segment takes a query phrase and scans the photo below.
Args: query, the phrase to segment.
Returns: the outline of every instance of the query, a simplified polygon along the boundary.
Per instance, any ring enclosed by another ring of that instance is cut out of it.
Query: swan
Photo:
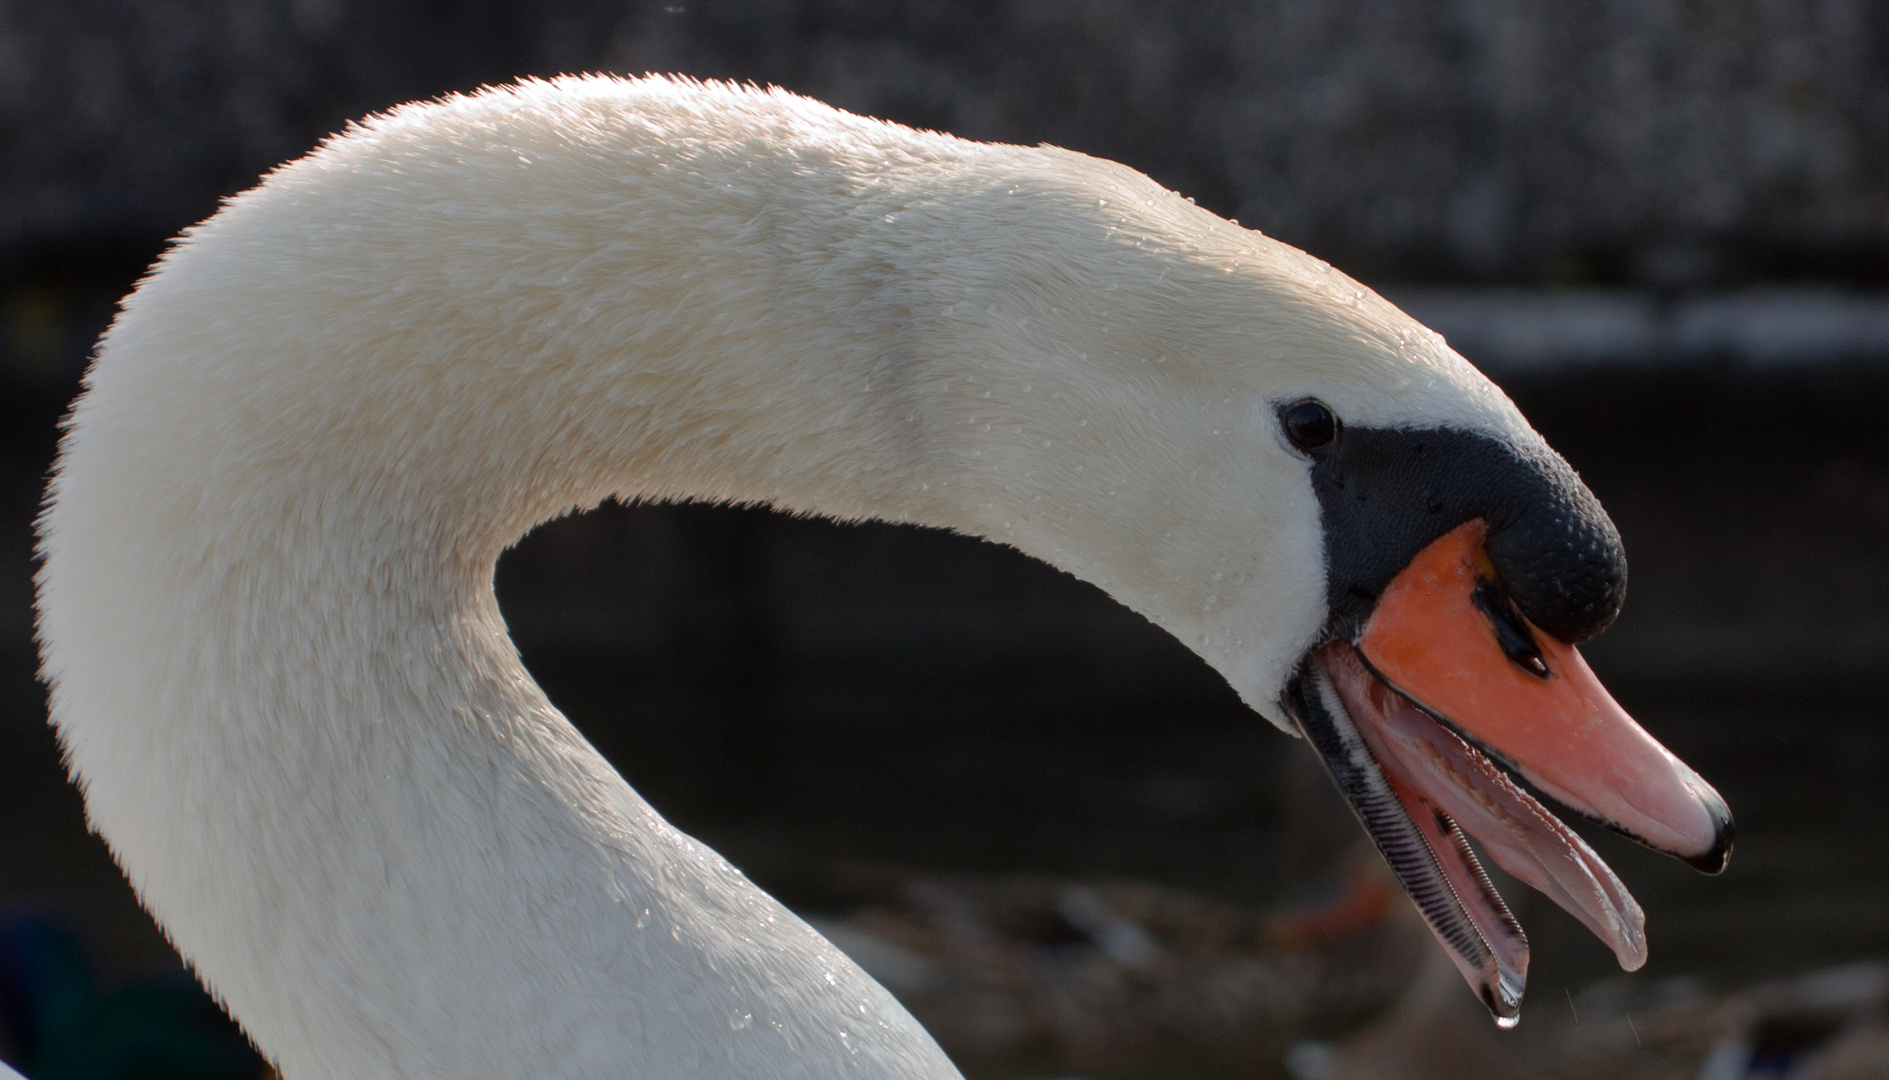
[[[285,1077],[955,1077],[938,1046],[881,986],[712,851],[664,822],[544,698],[509,639],[491,588],[495,559],[536,524],[606,500],[704,500],[951,529],[1009,545],[1100,587],[1192,647],[1269,722],[1311,740],[1459,970],[1503,1022],[1520,1008],[1528,946],[1463,837],[1574,912],[1631,968],[1645,958],[1641,914],[1622,884],[1536,794],[1711,871],[1725,863],[1732,831],[1723,801],[1616,706],[1574,649],[1614,619],[1626,587],[1619,536],[1591,494],[1498,389],[1427,329],[1326,263],[1212,214],[1126,167],[1060,149],[982,144],[851,115],[781,91],[668,78],[562,77],[405,106],[350,127],[186,231],[121,304],[70,416],[39,529],[38,633],[53,722],[90,819],[167,935]]]

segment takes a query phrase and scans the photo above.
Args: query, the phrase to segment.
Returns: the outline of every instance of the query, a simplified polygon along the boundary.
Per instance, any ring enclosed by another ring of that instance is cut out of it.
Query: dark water
[[[1246,712],[1218,678],[1180,646],[1090,588],[995,546],[908,528],[835,526],[755,512],[686,507],[608,508],[540,530],[500,564],[499,594],[531,667],[557,702],[656,805],[793,903],[821,908],[827,860],[849,856],[931,868],[1150,879],[1249,904],[1279,898],[1296,838],[1285,831],[1296,744]],[[1604,835],[1595,842],[1646,905],[1653,957],[1644,978],[1694,974],[1721,986],[1889,952],[1889,373],[1863,368],[1802,371],[1593,372],[1510,384],[1523,408],[1587,478],[1620,523],[1634,567],[1627,614],[1589,653],[1624,705],[1724,792],[1737,815],[1740,837],[1731,870],[1711,879]],[[30,530],[58,406],[71,391],[69,370],[16,368],[5,385],[0,491],[0,906],[41,902],[71,914],[119,974],[176,963],[85,826],[45,728],[30,646]],[[1532,901],[1521,912],[1536,943],[1535,999],[1609,975],[1608,955],[1551,905]]]

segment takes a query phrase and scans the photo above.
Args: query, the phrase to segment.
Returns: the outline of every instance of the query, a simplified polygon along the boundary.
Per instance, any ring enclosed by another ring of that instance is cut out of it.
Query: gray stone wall
[[[1048,141],[1127,161],[1216,208],[1376,279],[1635,283],[1685,287],[1784,277],[1876,281],[1889,249],[1889,5],[1854,0],[705,0],[0,0],[0,255],[81,240],[151,245],[353,116],[409,99],[532,73],[659,70],[778,83],[852,109],[984,139]]]

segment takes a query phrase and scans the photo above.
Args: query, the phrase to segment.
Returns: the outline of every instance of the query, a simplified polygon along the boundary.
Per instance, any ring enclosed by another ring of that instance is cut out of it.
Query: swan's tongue
[[[1413,820],[1451,820],[1481,842],[1496,863],[1573,914],[1613,950],[1623,969],[1637,970],[1647,958],[1642,912],[1621,882],[1584,841],[1474,748],[1371,675],[1348,644],[1328,645],[1325,666],[1354,723]],[[1442,848],[1433,839],[1431,846],[1446,875],[1458,860],[1479,873],[1472,854]]]
[[[1527,968],[1527,940],[1482,871],[1458,827],[1478,839],[1497,863],[1571,912],[1612,948],[1624,969],[1637,969],[1647,957],[1642,913],[1624,886],[1588,845],[1508,774],[1587,817],[1711,873],[1724,868],[1733,838],[1729,813],[1713,789],[1639,727],[1609,696],[1574,648],[1540,633],[1514,608],[1483,551],[1484,523],[1475,521],[1458,528],[1421,551],[1380,596],[1356,644],[1334,641],[1315,652],[1287,697],[1289,706],[1432,929],[1499,1021],[1514,1022]]]

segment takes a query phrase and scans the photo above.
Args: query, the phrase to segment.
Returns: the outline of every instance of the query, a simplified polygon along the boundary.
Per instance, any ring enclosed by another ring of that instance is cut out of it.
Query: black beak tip
[[[1727,867],[1734,847],[1736,828],[1729,808],[1717,792],[1708,788],[1700,794],[1716,827],[1715,843],[1707,850],[1697,855],[1685,857],[1683,861],[1698,871],[1710,875],[1721,874]]]

